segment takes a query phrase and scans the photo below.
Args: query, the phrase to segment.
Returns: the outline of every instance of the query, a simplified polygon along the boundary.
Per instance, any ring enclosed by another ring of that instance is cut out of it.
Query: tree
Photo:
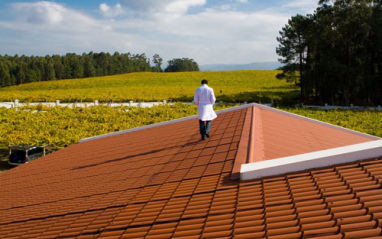
[[[43,80],[45,81],[49,81],[57,79],[55,77],[54,63],[53,59],[49,56],[47,56],[45,57],[46,63],[44,69],[44,73]]]
[[[15,85],[39,81],[48,81],[58,79],[67,79],[89,77],[102,76],[125,73],[147,71],[158,71],[162,60],[159,56],[156,56],[157,67],[150,67],[150,60],[143,54],[139,54],[133,55],[129,53],[122,53],[116,52],[112,55],[104,52],[98,53],[89,52],[88,54],[84,53],[81,56],[74,53],[68,53],[62,56],[56,55],[42,57],[28,56],[22,55],[20,58],[17,54],[14,57],[6,55],[4,57],[0,55],[0,86],[4,86]]]
[[[92,77],[96,76],[95,64],[93,58],[93,52],[88,53],[90,54],[85,54],[85,52],[82,56],[84,63],[84,76],[87,77]]]
[[[307,61],[309,30],[309,26],[311,25],[311,21],[310,17],[305,17],[301,15],[297,15],[292,17],[279,33],[282,36],[276,38],[280,45],[276,49],[276,53],[284,58],[279,60],[280,62],[286,64],[283,68],[284,70],[282,74],[278,75],[278,78],[284,78],[288,81],[293,81],[301,87],[300,97],[300,101],[303,102],[304,97],[304,93],[307,89],[306,88],[306,83],[307,79],[304,66],[306,65]],[[296,68],[298,69],[300,75],[296,75]]]
[[[84,77],[84,67],[82,62],[81,61],[81,57],[74,53],[69,53],[65,56],[68,58],[68,65],[71,70],[71,74],[70,78],[80,78]]]
[[[292,17],[284,28],[280,31],[280,35],[277,39],[280,45],[276,50],[277,54],[282,57],[280,61],[286,64],[280,77],[297,82],[301,87],[301,103],[304,99],[318,103],[328,103],[346,105],[351,103],[366,104],[382,104],[382,77],[380,73],[382,69],[382,5],[381,0],[321,0],[314,14],[303,17],[299,15]],[[293,66],[298,64],[298,69]]]
[[[166,69],[165,68],[165,72],[177,72],[196,71],[200,71],[198,65],[193,59],[185,58],[179,59],[181,58],[175,58],[172,60],[168,61],[168,65]]]
[[[103,52],[102,52],[98,54],[94,54],[94,59],[96,63],[97,76],[103,76],[108,75],[108,69],[110,61],[109,54],[107,54]]]
[[[157,54],[156,53],[153,57],[153,61],[154,65],[153,70],[155,71],[162,72],[161,66],[163,61],[163,59]]]
[[[64,79],[64,67],[62,63],[62,57],[58,55],[53,55],[52,57],[54,70],[55,74],[55,78],[58,79]]]
[[[20,61],[16,67],[15,73],[16,77],[16,83],[17,85],[25,83],[26,76],[27,66],[26,62],[22,61],[21,63]]]
[[[4,63],[0,61],[0,87],[10,86],[11,82],[11,78],[9,72],[8,66]]]
[[[365,70],[366,80],[366,92],[368,97],[370,101],[375,102],[382,102],[382,39],[382,1],[380,0],[379,1],[375,1],[372,10],[372,15],[370,23],[371,27],[367,48],[368,56],[367,62],[368,66]]]
[[[113,56],[112,57],[112,62],[111,74],[119,74],[124,73],[123,68],[122,58],[123,56],[118,52],[114,52]]]

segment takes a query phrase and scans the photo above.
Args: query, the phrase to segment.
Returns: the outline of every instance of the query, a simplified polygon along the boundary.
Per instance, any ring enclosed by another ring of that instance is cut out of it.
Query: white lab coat
[[[213,104],[214,104],[216,100],[213,89],[209,87],[205,84],[202,85],[202,86],[196,89],[194,97],[194,101],[197,106],[198,104],[198,118],[203,121],[208,121],[217,118],[217,116],[213,109]]]

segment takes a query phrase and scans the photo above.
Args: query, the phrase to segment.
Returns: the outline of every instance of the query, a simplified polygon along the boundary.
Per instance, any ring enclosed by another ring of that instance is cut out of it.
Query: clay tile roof
[[[210,140],[200,141],[197,117],[192,117],[88,139],[29,163],[0,174],[0,238],[208,238],[379,238],[382,234],[382,152],[379,156],[365,157],[378,154],[378,138],[300,117],[259,105],[253,104],[218,112],[218,118],[213,121]],[[310,164],[302,160],[286,166],[285,171],[278,169],[271,174],[253,179],[242,178],[232,179],[233,175],[242,175],[247,164],[258,168],[268,162],[273,166],[277,163],[283,164],[286,159],[297,160],[292,157],[312,158],[317,161],[330,159],[331,163],[302,169],[299,165]],[[346,162],[342,158],[352,158]],[[336,157],[341,158],[337,163]]]

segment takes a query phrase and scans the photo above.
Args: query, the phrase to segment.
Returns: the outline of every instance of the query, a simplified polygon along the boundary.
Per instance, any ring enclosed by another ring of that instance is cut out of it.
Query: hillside
[[[201,79],[209,79],[209,85],[214,89],[218,101],[231,102],[269,102],[272,100],[276,102],[285,101],[290,102],[297,98],[298,94],[298,88],[293,84],[278,80],[275,76],[279,71],[253,70],[236,71],[198,72],[162,73],[145,72],[124,74],[111,76],[43,82],[32,83],[9,87],[0,88],[0,101],[5,102],[17,99],[21,102],[36,102],[60,100],[62,102],[91,102],[95,100],[102,102],[106,102],[151,101],[164,101],[188,102],[192,101],[195,89],[200,86]]]

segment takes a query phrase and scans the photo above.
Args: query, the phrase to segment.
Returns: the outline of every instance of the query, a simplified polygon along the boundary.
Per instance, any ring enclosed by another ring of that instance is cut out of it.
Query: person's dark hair
[[[201,82],[202,86],[204,84],[208,84],[208,81],[205,79],[204,78]]]

